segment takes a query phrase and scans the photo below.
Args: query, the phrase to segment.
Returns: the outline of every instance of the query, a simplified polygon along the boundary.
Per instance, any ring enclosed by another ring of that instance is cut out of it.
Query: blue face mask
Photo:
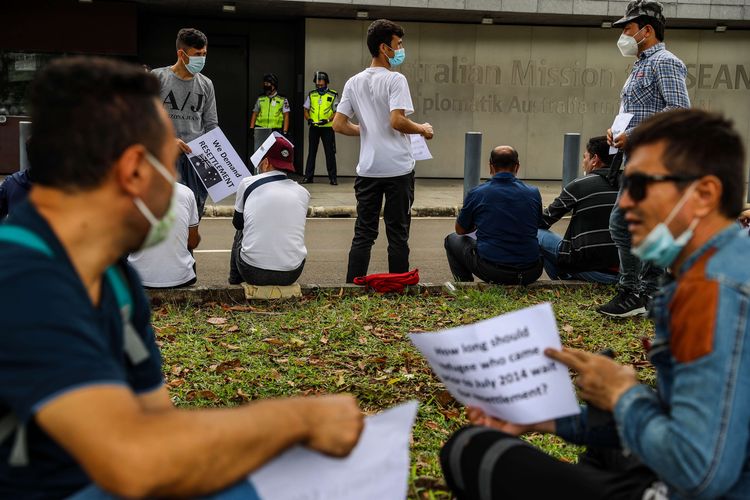
[[[396,67],[400,65],[404,62],[405,58],[405,48],[401,48],[394,50],[394,55],[392,58],[388,56],[388,60],[391,67]]]
[[[688,228],[679,236],[675,239],[668,227],[669,224],[685,203],[694,186],[694,183],[688,189],[680,200],[670,213],[665,221],[660,223],[650,231],[646,237],[638,246],[631,249],[631,253],[640,259],[654,264],[659,267],[665,268],[671,266],[674,261],[693,236],[693,232],[700,219],[694,219]]]
[[[320,87],[322,88],[317,88],[317,92],[321,95],[325,94],[327,91],[327,87]]]
[[[201,72],[205,64],[206,58],[205,56],[189,56],[189,62],[186,66],[187,70],[193,75],[197,74]]]

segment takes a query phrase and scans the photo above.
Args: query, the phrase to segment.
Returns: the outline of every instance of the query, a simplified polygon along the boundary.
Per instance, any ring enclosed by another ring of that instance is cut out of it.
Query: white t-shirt
[[[166,240],[155,246],[129,255],[128,261],[138,272],[144,285],[151,287],[169,287],[181,285],[193,279],[196,275],[193,268],[195,261],[187,247],[189,227],[197,226],[199,222],[196,200],[192,191],[184,185],[176,183],[173,198],[175,217],[175,223]]]
[[[337,112],[358,120],[360,127],[360,137],[361,143],[359,161],[356,171],[360,177],[394,177],[408,174],[413,170],[415,162],[412,155],[410,141],[406,135],[392,128],[390,122],[390,111],[402,109],[406,115],[412,114],[414,110],[406,76],[381,67],[370,67],[350,78],[345,84],[341,101],[338,106]]]
[[[298,268],[307,255],[304,238],[306,218],[310,195],[307,190],[295,182],[287,178],[284,172],[275,170],[258,175],[246,177],[241,181],[236,195],[235,210],[243,214],[244,224],[240,257],[245,263],[264,270],[281,271],[290,271]],[[283,180],[264,184],[252,192],[243,207],[243,196],[248,187],[259,180],[274,176],[281,176]]]

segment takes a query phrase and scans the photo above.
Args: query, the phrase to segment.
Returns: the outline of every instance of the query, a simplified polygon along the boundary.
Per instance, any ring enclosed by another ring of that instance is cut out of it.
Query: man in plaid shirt
[[[638,57],[621,92],[620,112],[634,114],[624,132],[614,137],[611,128],[607,133],[609,144],[622,150],[634,128],[651,115],[673,109],[690,107],[686,83],[687,68],[682,61],[666,49],[663,42],[665,20],[660,3],[652,0],[635,0],[628,4],[625,16],[612,25],[624,29],[617,44],[624,57]],[[598,309],[601,314],[617,317],[626,317],[645,314],[648,301],[657,288],[662,269],[641,261],[631,253],[631,239],[623,213],[616,202],[610,218],[610,230],[612,238],[618,248],[620,259],[619,290],[612,300]]]

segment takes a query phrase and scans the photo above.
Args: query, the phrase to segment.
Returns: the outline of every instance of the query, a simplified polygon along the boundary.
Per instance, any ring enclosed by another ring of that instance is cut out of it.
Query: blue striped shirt
[[[656,113],[673,109],[691,107],[686,84],[687,68],[682,61],[666,49],[664,43],[660,43],[640,53],[621,92],[621,101],[622,111],[634,115],[626,130],[627,134],[644,120]]]

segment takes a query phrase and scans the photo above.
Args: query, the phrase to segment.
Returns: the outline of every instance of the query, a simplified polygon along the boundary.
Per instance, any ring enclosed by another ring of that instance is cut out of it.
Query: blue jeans
[[[622,194],[621,189],[610,216],[610,233],[613,241],[618,249],[620,262],[619,287],[623,290],[652,297],[658,288],[660,278],[664,273],[663,269],[642,261],[631,253],[632,240],[624,217],[624,213],[619,207],[619,201]]]
[[[247,480],[241,480],[232,486],[213,494],[197,497],[200,500],[261,500],[251,482]],[[68,500],[118,500],[119,497],[110,494],[101,489],[97,485],[92,484],[68,498]]]
[[[559,255],[559,250],[562,240],[561,236],[549,230],[539,229],[537,234],[541,253],[544,261],[544,269],[551,280],[577,280],[605,284],[612,284],[617,283],[618,279],[617,275],[598,271],[584,271],[572,273],[559,272],[557,264]]]

